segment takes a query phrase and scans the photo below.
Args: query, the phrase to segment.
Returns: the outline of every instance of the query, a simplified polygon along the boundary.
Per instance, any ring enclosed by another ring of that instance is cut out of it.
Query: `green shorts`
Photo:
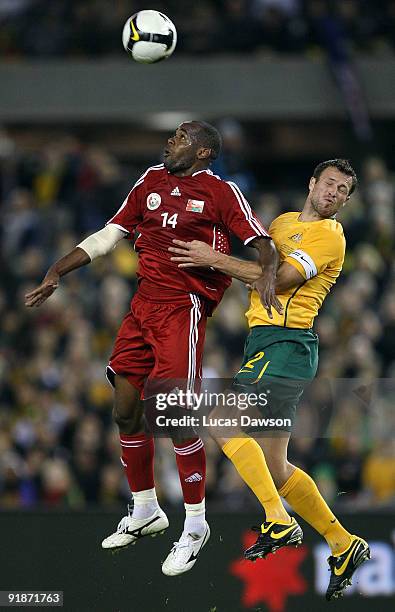
[[[259,401],[254,403],[255,415],[258,410],[262,418],[254,421],[247,431],[261,431],[280,430],[291,431],[295,419],[296,409],[305,388],[315,376],[318,365],[318,336],[310,329],[293,329],[276,326],[254,326],[250,331],[245,344],[243,364],[234,378],[234,388],[240,392],[257,395],[261,397],[266,396],[266,400]]]

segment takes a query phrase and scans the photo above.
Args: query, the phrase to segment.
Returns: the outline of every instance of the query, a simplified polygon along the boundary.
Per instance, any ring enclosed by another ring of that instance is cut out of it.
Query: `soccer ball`
[[[164,14],[154,10],[143,10],[131,16],[124,25],[122,37],[123,45],[127,53],[136,61],[140,63],[154,63],[168,58],[173,52],[176,46],[177,40],[177,32],[175,27],[171,20]]]

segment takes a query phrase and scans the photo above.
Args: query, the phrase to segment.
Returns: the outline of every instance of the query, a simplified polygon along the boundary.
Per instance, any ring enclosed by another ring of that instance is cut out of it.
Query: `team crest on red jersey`
[[[203,211],[203,210],[205,202],[203,201],[198,200],[188,199],[186,207],[186,211],[200,213],[204,212]]]
[[[152,211],[157,209],[160,206],[161,202],[161,196],[157,193],[153,193],[149,194],[147,198],[147,208]]]

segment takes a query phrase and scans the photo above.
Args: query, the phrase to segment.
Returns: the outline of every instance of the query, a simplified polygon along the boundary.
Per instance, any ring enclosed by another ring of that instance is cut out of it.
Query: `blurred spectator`
[[[301,4],[300,0],[254,0],[253,5],[254,9],[258,12],[264,12],[273,8],[277,9],[281,14],[288,16],[292,16],[299,13],[301,8]]]
[[[235,53],[244,52],[251,52],[256,48],[260,40],[260,32],[256,22],[252,17],[249,4],[241,0],[223,0],[222,5],[223,12],[221,22],[222,37],[221,38],[221,46],[223,51]]]
[[[364,464],[365,456],[362,439],[356,432],[346,439],[342,448],[334,458],[334,465],[336,472],[336,480],[337,490],[341,493],[346,494],[347,498],[347,502],[353,503],[362,489],[362,469]]]
[[[4,21],[11,17],[17,16],[27,10],[33,0],[0,0],[0,21],[4,20]]]
[[[393,506],[395,501],[395,441],[392,439],[381,443],[368,457],[363,470],[363,478],[364,484],[371,495],[373,503]]]
[[[4,231],[4,252],[7,258],[11,260],[27,247],[38,244],[40,236],[39,218],[32,195],[27,189],[16,189],[9,195],[8,206],[6,203],[6,210],[4,224],[6,231]]]
[[[248,168],[248,150],[246,146],[245,137],[242,126],[235,119],[223,119],[217,126],[222,136],[222,151],[219,159],[214,162],[213,167],[213,171],[218,174],[225,180],[236,182],[240,189],[244,192],[248,193],[252,192],[255,187],[255,183],[254,176]]]

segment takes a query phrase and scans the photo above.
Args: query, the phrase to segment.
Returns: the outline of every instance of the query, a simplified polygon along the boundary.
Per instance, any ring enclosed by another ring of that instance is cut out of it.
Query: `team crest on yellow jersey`
[[[295,234],[290,237],[289,238],[295,242],[301,242],[303,235],[302,233],[299,233]]]

